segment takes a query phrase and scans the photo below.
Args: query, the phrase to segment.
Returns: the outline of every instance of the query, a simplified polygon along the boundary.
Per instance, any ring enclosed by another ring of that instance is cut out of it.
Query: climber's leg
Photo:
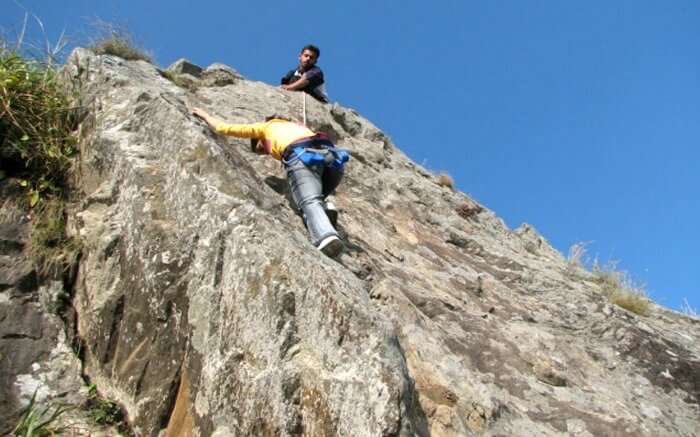
[[[291,194],[295,204],[301,211],[309,232],[312,243],[317,246],[331,237],[337,237],[337,233],[325,212],[323,206],[323,191],[321,177],[322,168],[310,168],[305,165],[299,160],[295,160],[286,166],[287,176]]]

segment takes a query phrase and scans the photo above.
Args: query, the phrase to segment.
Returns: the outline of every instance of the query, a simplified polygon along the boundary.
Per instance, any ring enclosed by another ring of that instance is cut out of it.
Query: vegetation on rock
[[[116,426],[121,435],[131,435],[125,415],[120,406],[115,402],[100,395],[95,384],[88,385],[88,399],[84,406],[88,413],[89,418],[97,425],[108,426]]]
[[[34,206],[45,196],[60,196],[66,184],[71,159],[76,153],[76,137],[72,132],[75,125],[75,109],[72,105],[73,97],[58,80],[57,71],[48,63],[26,59],[3,45],[0,50],[0,178],[13,177],[27,190],[29,205]]]
[[[11,434],[12,437],[44,437],[58,435],[62,433],[66,428],[56,424],[59,417],[73,407],[59,404],[47,407],[40,411],[39,410],[36,403],[36,391]]]
[[[636,314],[644,316],[648,315],[650,311],[650,301],[641,285],[634,284],[627,273],[623,271],[617,270],[613,264],[601,267],[596,263],[593,268],[593,272],[601,286],[603,292],[608,298],[613,303]]]
[[[29,252],[43,273],[62,271],[76,260],[80,249],[79,242],[65,235],[65,201],[72,159],[77,153],[77,138],[74,132],[76,124],[76,94],[69,92],[60,80],[58,71],[49,60],[45,61],[27,59],[2,43],[0,52],[0,178],[16,181],[26,192],[24,206],[32,209],[33,223]]]
[[[152,57],[142,48],[137,45],[129,32],[110,23],[99,22],[94,24],[100,36],[94,40],[88,48],[99,55],[107,54],[117,56],[126,60],[141,60],[152,63]]]
[[[627,272],[617,269],[616,262],[610,262],[603,266],[598,263],[597,259],[593,259],[591,270],[600,286],[602,292],[608,299],[612,303],[627,310],[639,315],[644,316],[649,315],[651,308],[651,302],[642,285],[635,284]],[[579,242],[574,244],[570,247],[567,259],[568,269],[570,273],[574,273],[578,269],[586,269],[587,262],[586,255],[586,246],[590,243],[586,242]]]
[[[66,219],[65,204],[61,199],[53,198],[43,202],[34,209],[35,213],[33,225],[28,248],[30,256],[37,264],[41,273],[60,273],[76,262],[81,250],[81,243],[77,239],[67,236],[66,229]]]
[[[454,189],[454,183],[453,179],[449,174],[445,173],[440,173],[442,174],[439,174],[436,181],[439,186]]]

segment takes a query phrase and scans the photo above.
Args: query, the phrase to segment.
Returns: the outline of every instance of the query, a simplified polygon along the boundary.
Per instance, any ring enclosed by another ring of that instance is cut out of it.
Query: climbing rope
[[[306,92],[302,91],[300,94],[302,95],[302,101],[303,119],[303,123],[305,127],[307,125],[306,120]]]

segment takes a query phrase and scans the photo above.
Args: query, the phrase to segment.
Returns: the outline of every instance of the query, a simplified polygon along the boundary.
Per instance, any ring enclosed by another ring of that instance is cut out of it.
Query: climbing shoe
[[[324,254],[330,257],[334,257],[340,254],[344,247],[342,242],[336,235],[331,235],[322,240],[318,247]]]

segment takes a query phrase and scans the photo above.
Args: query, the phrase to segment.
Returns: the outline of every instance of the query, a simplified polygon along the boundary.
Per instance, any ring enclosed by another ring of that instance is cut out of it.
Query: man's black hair
[[[320,50],[317,46],[310,44],[308,44],[302,48],[301,52],[302,54],[304,50],[308,50],[315,53],[316,54],[316,58],[317,60],[320,56]]]

